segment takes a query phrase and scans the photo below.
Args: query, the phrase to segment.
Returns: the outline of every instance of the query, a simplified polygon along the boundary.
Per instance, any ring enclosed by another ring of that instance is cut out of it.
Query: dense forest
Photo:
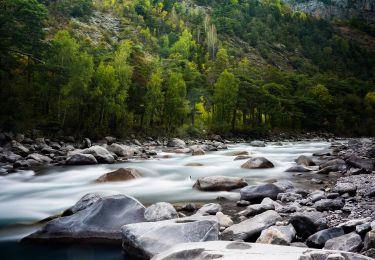
[[[11,131],[23,131],[36,128],[48,133],[82,135],[95,137],[108,134],[123,136],[132,133],[148,135],[199,135],[204,133],[241,134],[298,131],[326,131],[341,135],[375,135],[375,51],[346,38],[337,30],[337,24],[302,13],[296,12],[278,0],[101,0],[0,0],[0,129]]]

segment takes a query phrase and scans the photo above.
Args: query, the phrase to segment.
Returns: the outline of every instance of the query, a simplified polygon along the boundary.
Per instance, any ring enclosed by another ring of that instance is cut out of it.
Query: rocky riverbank
[[[375,139],[352,139],[347,141],[332,142],[332,149],[309,156],[296,156],[296,164],[287,170],[286,174],[299,175],[309,171],[320,177],[311,179],[311,190],[294,188],[291,182],[283,180],[260,185],[250,185],[242,178],[234,176],[210,176],[197,179],[194,188],[206,192],[231,190],[239,192],[241,199],[236,202],[220,198],[207,204],[193,203],[180,203],[172,204],[164,202],[155,203],[146,207],[130,196],[118,195],[103,197],[93,193],[85,196],[73,206],[47,223],[44,227],[23,239],[24,242],[85,243],[106,243],[121,244],[127,253],[138,258],[173,259],[201,259],[205,257],[221,257],[245,259],[253,255],[261,259],[296,259],[367,259],[375,256],[375,192],[374,188],[375,172]],[[59,164],[72,164],[113,163],[133,159],[143,159],[161,157],[154,149],[158,147],[172,153],[188,153],[192,156],[201,156],[208,152],[226,148],[228,142],[216,136],[210,140],[184,141],[180,139],[135,141],[129,142],[108,138],[104,141],[92,143],[87,138],[81,142],[41,139],[31,141],[9,140],[1,150],[3,166],[7,173],[15,167],[32,167]],[[265,169],[274,167],[272,160],[262,157],[255,157],[245,151],[235,151],[230,154],[234,160],[243,160],[241,168],[248,170],[250,174],[253,169]],[[135,169],[127,168],[108,173],[98,178],[97,182],[125,181],[142,175]],[[268,146],[266,141],[252,141],[250,145],[258,147]],[[41,152],[51,149],[57,151],[49,154]],[[37,164],[39,156],[48,158]],[[13,162],[8,160],[16,155],[20,156]],[[21,165],[23,161],[30,164]]]

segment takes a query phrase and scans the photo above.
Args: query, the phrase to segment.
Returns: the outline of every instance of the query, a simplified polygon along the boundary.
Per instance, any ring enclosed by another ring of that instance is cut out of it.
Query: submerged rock
[[[189,217],[177,219],[154,222],[148,222],[124,225],[121,229],[123,241],[122,246],[130,254],[143,259],[148,259],[159,253],[164,251],[179,243],[194,242],[209,241],[218,240],[219,228],[218,222],[211,217],[204,217]]]
[[[251,146],[258,147],[264,147],[266,146],[264,141],[254,140],[255,141],[251,141],[249,145]]]
[[[82,205],[83,209],[77,211],[71,215],[54,219],[49,222],[41,229],[24,238],[23,241],[71,243],[75,242],[86,243],[90,242],[113,243],[119,243],[121,240],[121,226],[131,223],[145,222],[144,213],[145,209],[143,205],[135,199],[129,196],[123,195],[115,195],[107,197],[95,199],[90,205]]]
[[[241,188],[245,186],[247,186],[247,182],[242,178],[237,177],[219,176],[210,176],[206,177],[203,177],[197,180],[193,187],[203,191],[226,191],[234,189]]]
[[[256,157],[250,159],[245,163],[241,165],[241,168],[252,169],[258,169],[269,168],[273,168],[274,166],[272,162],[271,162],[267,159],[263,157]]]
[[[96,181],[97,182],[111,182],[126,181],[138,178],[142,175],[141,174],[138,170],[131,168],[121,168],[111,172],[107,173],[99,177]]]

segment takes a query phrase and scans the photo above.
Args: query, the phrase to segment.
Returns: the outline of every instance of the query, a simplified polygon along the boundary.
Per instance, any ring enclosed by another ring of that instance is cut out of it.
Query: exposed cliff
[[[332,19],[334,18],[342,20],[354,18],[362,19],[368,22],[368,23],[375,24],[375,0],[283,0],[287,3],[296,11],[301,11],[315,15],[320,17],[324,19]]]

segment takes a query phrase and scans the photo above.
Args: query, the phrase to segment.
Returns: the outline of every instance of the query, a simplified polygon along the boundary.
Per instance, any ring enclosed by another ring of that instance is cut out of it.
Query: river
[[[13,242],[34,231],[37,226],[29,224],[58,213],[72,205],[87,193],[93,192],[103,195],[117,194],[121,193],[133,196],[146,205],[152,203],[160,201],[174,202],[195,201],[203,202],[212,200],[218,197],[224,197],[231,200],[239,200],[239,192],[200,192],[192,187],[196,179],[206,176],[221,175],[243,177],[250,185],[284,179],[290,180],[298,187],[309,189],[313,188],[308,180],[318,177],[310,172],[299,175],[284,171],[295,164],[294,160],[300,155],[310,156],[313,152],[325,151],[329,149],[330,143],[318,141],[305,141],[307,142],[279,143],[270,143],[265,147],[252,147],[246,144],[237,144],[229,145],[227,150],[211,152],[201,156],[192,156],[188,154],[175,154],[167,153],[157,150],[159,156],[170,155],[172,158],[162,158],[132,161],[124,163],[107,165],[79,166],[55,166],[33,171],[22,171],[4,176],[0,176],[0,242],[0,253],[5,244],[11,252],[15,252],[19,249]],[[126,167],[138,169],[142,174],[141,178],[125,182],[107,183],[94,183],[95,179],[107,172]],[[266,169],[241,169],[240,166],[246,161],[242,160],[234,161],[234,157],[229,154],[235,151],[247,151],[252,156],[264,156],[274,164],[276,168]],[[118,255],[109,250],[107,259],[117,259]],[[72,250],[80,255],[87,255],[86,249]],[[200,163],[204,166],[185,166],[190,163]],[[66,259],[66,250],[63,257],[55,259]],[[100,256],[106,251],[101,250]],[[30,250],[39,251],[35,248]],[[76,259],[85,259],[80,257]],[[88,259],[97,259],[93,257]]]

